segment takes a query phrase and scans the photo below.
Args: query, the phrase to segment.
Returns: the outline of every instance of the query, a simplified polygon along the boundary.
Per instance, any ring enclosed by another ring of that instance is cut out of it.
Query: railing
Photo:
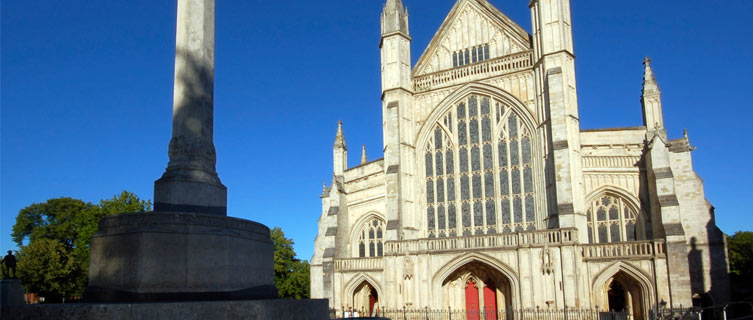
[[[356,317],[378,317],[395,320],[511,320],[625,320],[632,320],[633,316],[626,312],[608,312],[596,310],[578,309],[551,310],[535,309],[513,310],[498,310],[481,308],[480,310],[468,310],[447,308],[443,309],[431,309],[427,308],[419,309],[381,309],[377,307],[371,310],[347,308],[335,309],[330,309],[330,319],[338,319]]]
[[[582,245],[584,259],[601,259],[618,258],[641,257],[665,256],[665,244],[663,240],[656,240],[654,241],[646,241],[626,242]]]
[[[335,271],[380,271],[384,269],[384,260],[380,257],[375,258],[362,258],[342,259],[338,259],[334,261],[334,265]]]
[[[397,255],[407,253],[415,253],[445,251],[456,251],[472,249],[495,248],[513,248],[521,246],[542,246],[545,244],[558,245],[575,243],[577,239],[577,230],[570,228],[566,229],[559,229],[531,231],[512,233],[476,236],[445,238],[421,239],[401,241],[387,241],[385,244],[385,255]]]
[[[486,78],[495,73],[510,72],[518,71],[533,66],[533,60],[532,51],[524,51],[526,52],[517,53],[460,67],[419,76],[414,79],[414,89],[418,92],[454,84],[454,83]]]

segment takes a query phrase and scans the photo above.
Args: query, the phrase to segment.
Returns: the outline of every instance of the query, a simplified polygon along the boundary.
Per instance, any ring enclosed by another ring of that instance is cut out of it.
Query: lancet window
[[[533,137],[531,132],[516,113],[508,106],[487,96],[471,95],[455,105],[435,126],[424,148],[424,156],[427,228],[429,237],[490,234],[504,232],[516,232],[536,229],[535,180],[533,157]]]
[[[382,219],[374,218],[364,224],[359,234],[358,247],[359,257],[374,257],[383,256],[384,223]]]
[[[484,45],[475,46],[461,50],[453,52],[453,67],[457,67],[486,60],[490,59],[489,48],[489,44],[482,44]]]
[[[637,234],[636,230],[637,220],[637,213],[628,205],[624,199],[610,195],[603,195],[590,203],[586,210],[588,231],[589,243],[605,243],[610,242],[633,241],[637,240]]]

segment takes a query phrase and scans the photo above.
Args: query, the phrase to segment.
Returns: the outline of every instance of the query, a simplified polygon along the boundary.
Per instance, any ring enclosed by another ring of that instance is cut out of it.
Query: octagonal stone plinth
[[[215,215],[188,213],[148,212],[121,214],[105,218],[100,223],[100,230],[92,238],[90,260],[89,283],[84,295],[85,301],[96,302],[183,301],[254,299],[275,298],[277,294],[273,278],[273,244],[270,239],[269,228],[261,224],[246,220]]]

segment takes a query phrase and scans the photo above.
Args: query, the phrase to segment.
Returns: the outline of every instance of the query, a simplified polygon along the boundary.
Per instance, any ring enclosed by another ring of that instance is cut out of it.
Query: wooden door
[[[479,320],[479,300],[478,289],[473,281],[468,280],[465,290],[467,320]]]
[[[489,283],[483,288],[484,298],[484,312],[486,320],[497,320],[497,308],[496,289],[493,284]]]

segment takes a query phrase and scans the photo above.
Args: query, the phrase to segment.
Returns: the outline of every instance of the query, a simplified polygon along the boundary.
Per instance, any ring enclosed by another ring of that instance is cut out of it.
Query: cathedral
[[[643,126],[586,130],[580,128],[569,0],[529,0],[533,30],[527,32],[486,0],[458,0],[414,66],[411,62],[409,16],[401,0],[386,0],[381,17],[381,69],[384,158],[368,161],[363,153],[361,165],[347,168],[348,151],[342,122],[338,125],[333,150],[333,180],[321,193],[322,208],[311,266],[311,297],[329,299],[330,308],[374,311],[379,308],[476,310],[577,309],[625,311],[642,320],[658,309],[717,304],[728,299],[727,257],[724,237],[714,222],[714,208],[704,196],[703,181],[693,169],[690,144],[687,134],[673,140],[664,129],[661,94],[650,60],[645,58],[642,96]]]

